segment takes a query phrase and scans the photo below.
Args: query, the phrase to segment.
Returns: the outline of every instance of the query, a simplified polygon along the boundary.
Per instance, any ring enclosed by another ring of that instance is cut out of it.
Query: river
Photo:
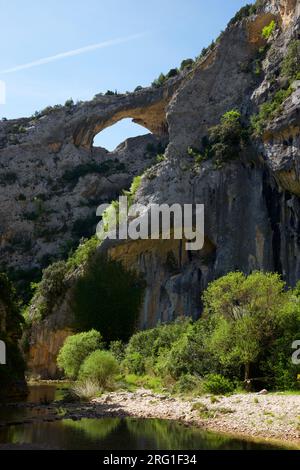
[[[12,448],[22,446],[26,448],[46,449],[85,450],[226,450],[272,450],[281,448],[267,443],[261,443],[239,439],[215,433],[204,431],[195,427],[189,427],[173,421],[156,419],[143,419],[127,418],[123,419],[115,417],[103,418],[64,419],[65,405],[62,401],[67,385],[35,385],[30,387],[27,403],[5,404],[0,404],[0,447]]]

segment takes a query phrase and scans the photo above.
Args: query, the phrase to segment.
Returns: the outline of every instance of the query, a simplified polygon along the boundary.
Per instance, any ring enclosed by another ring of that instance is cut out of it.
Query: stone
[[[278,271],[290,287],[294,286],[300,277],[300,248],[299,237],[300,215],[300,123],[299,119],[300,89],[294,85],[292,93],[282,106],[281,112],[270,122],[261,138],[251,139],[238,157],[226,162],[220,169],[210,160],[197,165],[187,153],[188,146],[200,149],[209,128],[219,123],[223,114],[232,109],[240,109],[245,123],[269,97],[272,87],[272,77],[277,76],[290,41],[297,36],[300,26],[299,0],[265,0],[255,14],[227,28],[215,46],[193,69],[181,73],[158,88],[151,87],[129,94],[97,97],[93,100],[72,106],[54,109],[36,119],[13,120],[0,123],[0,154],[3,177],[0,181],[1,254],[0,261],[8,267],[27,269],[33,266],[40,268],[47,256],[58,256],[63,244],[76,238],[73,229],[77,222],[93,215],[98,204],[111,201],[124,189],[128,188],[134,176],[144,174],[136,201],[148,206],[152,203],[205,204],[205,244],[200,252],[186,251],[180,240],[105,241],[99,250],[124,263],[126,267],[134,268],[144,276],[147,285],[139,319],[139,328],[148,328],[184,315],[198,318],[201,313],[201,294],[210,281],[231,271],[239,270],[247,274],[255,270]],[[32,371],[45,377],[59,374],[55,364],[57,353],[67,335],[73,332],[73,321],[70,303],[75,275],[64,298],[58,299],[49,317],[33,325],[30,338],[29,362]],[[130,117],[154,134],[128,140],[112,152],[92,146],[95,134],[125,117]],[[253,71],[262,43],[261,31],[273,18],[279,27],[261,64],[262,73],[258,77]],[[112,165],[108,175],[91,171],[74,179],[77,172],[90,162],[98,167],[117,158],[126,168]],[[167,144],[164,160],[156,165],[156,156],[148,153],[149,144],[155,147]],[[168,263],[170,252],[177,268]],[[27,132],[17,132],[22,126]]]

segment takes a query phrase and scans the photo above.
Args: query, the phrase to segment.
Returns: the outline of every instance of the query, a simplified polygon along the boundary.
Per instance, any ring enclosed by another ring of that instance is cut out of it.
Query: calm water
[[[75,421],[68,419],[52,422],[39,421],[32,424],[24,424],[21,420],[47,414],[47,409],[38,406],[40,402],[58,400],[63,397],[65,387],[45,386],[31,387],[30,394],[27,401],[36,403],[35,408],[19,408],[5,405],[0,407],[0,421],[18,421],[18,424],[0,427],[0,444],[30,444],[38,448],[45,447],[49,449],[92,450],[157,450],[161,449],[166,450],[242,449],[246,450],[267,449],[274,449],[277,447],[230,438],[193,428],[187,427],[178,423],[164,420],[152,419],[121,419],[117,418],[85,419]]]

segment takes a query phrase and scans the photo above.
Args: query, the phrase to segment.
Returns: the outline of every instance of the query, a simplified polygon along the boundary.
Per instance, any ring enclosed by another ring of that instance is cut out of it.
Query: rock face
[[[0,262],[3,266],[25,271],[47,265],[51,259],[60,258],[63,252],[67,252],[83,236],[90,236],[94,233],[97,220],[95,216],[97,206],[102,203],[109,202],[119,194],[121,190],[129,187],[134,176],[140,174],[155,162],[157,148],[166,146],[168,139],[168,135],[165,117],[165,109],[175,86],[178,81],[174,80],[162,89],[146,89],[133,94],[114,96],[97,96],[92,101],[71,106],[50,108],[36,118],[0,122],[0,198],[1,202],[0,213]],[[125,117],[132,117],[135,121],[156,133],[127,140],[113,152],[93,147],[94,136],[101,130]]]
[[[55,110],[33,122],[26,120],[1,123],[0,133],[2,170],[6,175],[0,195],[2,202],[2,261],[29,266],[33,258],[37,264],[44,255],[58,253],[57,234],[61,242],[70,240],[75,220],[87,218],[99,203],[110,200],[138,174],[153,165],[144,175],[136,197],[139,202],[146,205],[153,203],[196,203],[205,205],[205,244],[201,251],[186,251],[182,242],[174,240],[150,241],[130,241],[104,244],[101,249],[108,251],[111,256],[142,272],[147,284],[140,320],[141,328],[153,326],[159,321],[169,321],[180,315],[200,316],[201,308],[201,293],[210,281],[232,270],[239,270],[248,273],[254,270],[278,271],[292,287],[300,277],[300,204],[299,154],[300,134],[299,104],[300,96],[299,82],[293,82],[291,95],[281,105],[280,112],[270,120],[262,135],[251,139],[241,154],[220,166],[209,160],[197,165],[187,151],[189,147],[201,148],[210,127],[219,123],[223,114],[232,109],[239,109],[246,125],[262,104],[271,100],[277,90],[282,88],[281,65],[292,41],[299,39],[300,4],[299,0],[267,0],[261,2],[256,15],[249,16],[230,25],[211,51],[193,67],[158,88],[150,88],[123,96],[98,96],[91,102]],[[30,365],[44,376],[57,374],[54,360],[62,341],[72,325],[72,312],[68,299],[69,292],[59,301],[50,317],[33,327],[31,338]],[[99,131],[125,117],[130,117],[150,130],[154,135],[129,140],[112,153],[92,147],[93,138]],[[109,175],[93,171],[73,181],[72,170],[91,162],[100,164],[118,158]],[[164,161],[155,165],[155,156],[146,152],[147,144],[157,144],[169,142]],[[24,214],[36,213],[35,205],[39,194],[45,194],[44,205],[38,207],[38,217],[34,220],[24,220]],[[268,41],[262,39],[262,31],[273,19],[278,26]],[[11,254],[12,240],[18,240],[18,234],[22,234],[20,249]],[[26,132],[19,134],[12,132],[16,127],[25,127]],[[33,244],[28,252],[24,247],[24,239]],[[51,232],[38,234],[37,229]],[[267,45],[263,56],[260,50]],[[123,162],[127,169],[118,167]]]

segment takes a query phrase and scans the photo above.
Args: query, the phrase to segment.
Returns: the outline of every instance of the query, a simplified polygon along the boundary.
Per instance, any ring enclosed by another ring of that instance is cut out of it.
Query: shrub
[[[66,263],[68,270],[75,270],[78,266],[82,265],[90,259],[96,252],[96,250],[100,243],[100,240],[95,236],[89,239],[82,240],[78,247],[75,251],[68,259]]]
[[[287,98],[291,95],[293,91],[292,87],[288,87],[290,88],[280,90],[274,95],[273,99],[264,103],[260,106],[259,113],[251,117],[251,124],[253,131],[256,135],[261,135],[268,123],[272,121],[279,113],[282,105]]]
[[[166,78],[167,79],[177,76],[179,72],[177,68],[172,68],[174,69],[169,69],[171,70],[167,73]]]
[[[172,390],[176,393],[186,393],[201,394],[203,391],[203,380],[202,380],[195,376],[190,374],[185,374],[181,375]]]
[[[101,389],[106,389],[112,385],[114,379],[119,372],[119,366],[117,361],[111,353],[107,351],[102,351],[98,350],[91,353],[84,361],[80,368],[79,375],[79,380],[82,382],[87,380],[92,382],[98,384]]]
[[[72,98],[68,99],[65,103],[65,107],[70,108],[74,106],[74,102]]]
[[[190,58],[188,59],[186,59],[181,62],[180,69],[181,71],[185,69],[185,68],[189,68],[193,67],[194,63],[194,60]]]
[[[63,370],[67,377],[75,380],[78,376],[79,370],[86,357],[94,351],[100,349],[102,346],[102,336],[98,331],[92,330],[88,332],[85,332],[70,336],[65,340],[64,344],[59,353],[57,360],[58,367]]]
[[[1,307],[0,316],[0,340],[4,341],[6,345],[6,358],[7,362],[5,366],[0,366],[0,393],[1,399],[6,393],[11,391],[19,381],[21,382],[24,377],[25,364],[18,346],[18,341],[21,336],[23,319],[20,312],[18,301],[15,290],[12,284],[5,273],[0,273],[0,303]]]
[[[193,158],[196,164],[200,164],[205,160],[205,156],[197,149],[193,147],[188,147],[188,151],[187,152],[189,156]]]
[[[71,393],[71,400],[77,399],[84,400],[89,400],[96,397],[99,393],[100,392],[98,383],[96,383],[90,380],[86,380],[82,382],[77,382],[72,388],[70,391]]]
[[[124,364],[130,374],[141,375],[145,374],[146,370],[146,359],[141,353],[134,351],[136,352],[127,352],[126,355],[125,359]]]
[[[219,374],[210,374],[205,377],[203,384],[204,389],[207,393],[211,393],[215,395],[228,394],[233,392],[234,390],[234,386],[232,382],[230,380],[223,376]]]
[[[246,128],[242,125],[240,112],[234,109],[225,113],[221,118],[221,123],[209,129],[209,136],[208,143],[204,143],[203,148],[203,159],[209,158],[213,158],[217,161],[223,162],[237,158],[239,156],[243,146],[248,142],[248,133]]]
[[[196,62],[200,61],[203,58],[210,52],[215,48],[216,44],[215,40],[214,42],[213,40],[210,45],[208,47],[204,47],[201,52],[195,59]]]
[[[67,171],[63,174],[62,179],[66,182],[74,184],[78,181],[80,177],[83,177],[89,174],[96,174],[107,175],[119,172],[125,171],[125,164],[121,163],[116,159],[114,160],[108,160],[101,163],[91,162],[92,163],[81,164]]]
[[[78,219],[73,223],[72,232],[73,235],[79,238],[83,238],[81,237],[87,238],[91,237],[95,234],[96,228],[98,222],[98,218],[95,214],[91,214],[86,217]]]
[[[67,270],[66,264],[63,260],[52,264],[43,270],[43,274],[42,279],[39,283],[32,283],[31,287],[35,292],[34,297],[32,302],[36,307],[36,316],[41,318],[45,318],[51,311],[57,301],[62,295],[65,291],[66,287],[65,282],[65,277]]]
[[[119,363],[120,363],[124,360],[125,354],[125,345],[122,341],[118,340],[114,341],[112,341],[109,346],[109,350]]]
[[[254,5],[248,4],[244,6],[243,6],[228,23],[228,27],[230,27],[240,21],[256,13],[256,6]]]
[[[156,163],[160,163],[164,161],[166,157],[165,156],[164,154],[158,154],[156,157]]]
[[[262,37],[267,40],[270,38],[274,31],[276,27],[276,23],[275,20],[273,20],[268,24],[270,25],[265,26],[262,31]]]
[[[287,78],[292,81],[297,78],[297,75],[300,70],[300,40],[292,40],[288,47],[287,52],[282,62],[281,69],[281,75]]]
[[[129,271],[125,269],[121,262],[111,260],[98,255],[89,261],[89,262],[82,277],[77,282],[74,288],[74,292],[72,303],[76,324],[79,330],[89,330],[93,328],[102,332],[106,341],[122,340],[127,341],[134,330],[143,296],[144,288],[144,283],[140,277],[133,271]]]
[[[155,328],[145,331],[140,331],[131,337],[126,350],[125,359],[124,363],[130,372],[137,374],[143,374],[146,372],[151,372],[162,376],[169,373],[166,362],[168,357],[168,354],[171,349],[173,344],[189,329],[190,321],[189,319],[181,319],[169,324],[158,326]]]
[[[153,81],[152,84],[153,87],[157,88],[161,86],[166,82],[167,78],[163,73],[161,73],[158,78]]]

